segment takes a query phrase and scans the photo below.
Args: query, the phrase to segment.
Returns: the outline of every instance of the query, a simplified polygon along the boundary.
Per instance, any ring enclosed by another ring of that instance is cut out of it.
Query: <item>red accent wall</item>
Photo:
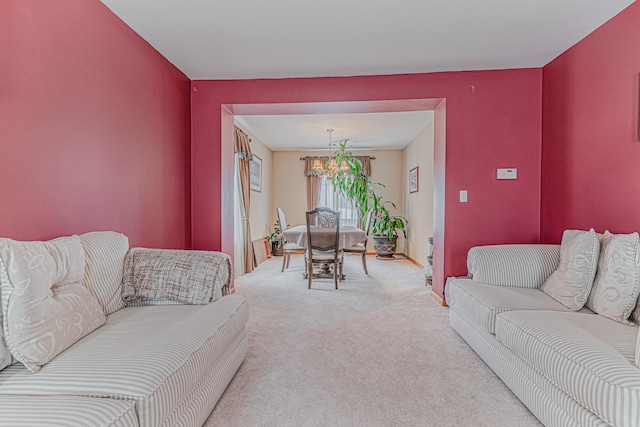
[[[98,1],[74,0],[57,1],[3,0],[0,4],[0,179],[0,236],[26,240],[47,239],[57,236],[96,230],[116,230],[128,235],[133,246],[190,247],[190,80],[178,70]]]
[[[606,230],[624,233],[640,230],[640,143],[638,139],[638,118],[640,58],[640,2],[636,2],[543,68],[543,119],[541,225],[543,242],[559,242],[563,230],[568,228]]]
[[[222,154],[221,143],[223,107],[233,109],[236,104],[327,102],[438,98],[446,98],[446,147],[437,155],[445,164],[436,166],[444,195],[445,213],[444,236],[434,236],[436,242],[443,241],[444,247],[435,249],[444,255],[444,267],[434,283],[434,292],[441,293],[445,276],[466,274],[466,253],[473,245],[539,241],[540,232],[540,164],[542,97],[542,69],[517,70],[460,72],[405,75],[298,79],[217,81],[192,81],[192,88],[192,223],[194,248],[220,250],[224,224],[221,217],[222,192],[230,190],[222,188],[222,162],[232,162],[232,156]],[[497,167],[518,167],[518,181],[496,181]],[[469,203],[458,202],[460,189],[468,190]]]

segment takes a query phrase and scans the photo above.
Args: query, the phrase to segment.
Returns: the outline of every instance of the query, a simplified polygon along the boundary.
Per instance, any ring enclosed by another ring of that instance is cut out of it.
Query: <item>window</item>
[[[322,178],[318,203],[318,207],[327,207],[333,210],[340,212],[340,225],[349,226],[358,226],[358,213],[353,204],[347,197],[338,191],[336,191],[330,179],[324,174]]]

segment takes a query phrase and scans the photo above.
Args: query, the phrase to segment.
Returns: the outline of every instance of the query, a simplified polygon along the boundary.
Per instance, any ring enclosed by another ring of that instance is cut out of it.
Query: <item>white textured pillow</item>
[[[560,262],[557,270],[546,280],[540,289],[568,308],[575,311],[580,310],[587,301],[596,272],[600,246],[598,238],[595,232],[592,228],[590,231],[572,230],[565,230],[563,234],[560,251]]]
[[[124,307],[121,288],[122,284],[124,262],[129,246],[128,238],[123,234],[111,231],[100,231],[87,233],[79,236],[85,255],[85,267],[84,284],[97,299],[104,313],[108,315]]]
[[[612,234],[606,231],[601,242],[601,252],[598,264],[598,271],[586,306],[596,313],[612,319],[620,323],[631,325],[629,318],[636,305],[640,290],[639,251],[640,241],[638,233],[624,234]]]
[[[636,304],[635,310],[632,313],[631,319],[637,324],[640,324],[640,295]]]
[[[3,325],[7,345],[14,357],[34,373],[43,365],[77,341],[103,324],[106,318],[96,299],[82,284],[84,272],[84,254],[78,235],[46,242],[20,242],[9,239],[0,239],[0,257],[2,261],[0,267],[4,270],[0,276],[0,292],[2,299]]]
[[[4,334],[2,326],[2,316],[0,310],[0,370],[1,370],[14,363],[16,363],[11,353],[7,347],[4,337]],[[4,274],[4,269],[0,267],[0,275]]]
[[[640,332],[638,335],[636,347],[635,360],[635,365],[638,367],[640,367]]]

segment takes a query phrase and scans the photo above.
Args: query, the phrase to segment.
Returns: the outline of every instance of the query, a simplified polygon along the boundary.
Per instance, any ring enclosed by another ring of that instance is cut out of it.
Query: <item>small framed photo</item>
[[[262,178],[261,174],[262,168],[262,161],[259,157],[254,154],[253,159],[249,162],[250,176],[250,189],[254,191],[261,192],[261,184]]]
[[[419,188],[418,183],[418,166],[417,166],[410,170],[409,175],[409,189],[410,193],[413,193],[418,192]]]

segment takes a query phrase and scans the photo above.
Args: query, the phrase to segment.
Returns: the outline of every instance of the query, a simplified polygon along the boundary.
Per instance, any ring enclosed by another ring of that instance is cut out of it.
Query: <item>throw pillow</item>
[[[90,232],[79,236],[85,255],[85,267],[84,284],[97,299],[105,315],[109,315],[125,306],[122,296],[121,289],[125,256],[129,248],[128,238],[123,234],[110,231]]]
[[[600,246],[598,238],[595,232],[592,228],[590,231],[570,230],[564,230],[560,250],[560,262],[558,268],[542,285],[541,290],[568,308],[575,311],[580,310],[587,301],[596,272]]]
[[[640,290],[639,253],[640,240],[638,233],[624,234],[612,234],[606,231],[601,242],[601,252],[598,264],[598,269],[588,301],[587,306],[592,311],[621,323],[631,325],[629,318],[636,305]]]
[[[4,337],[4,334],[2,326],[2,316],[0,310],[0,370],[1,370],[14,363],[15,363],[15,360],[7,347]],[[0,274],[4,274],[4,269],[0,268]]]
[[[220,289],[229,285],[231,274],[230,256],[223,253],[207,251],[152,249],[141,248],[132,248],[126,256],[123,283],[123,299],[127,305],[151,304],[155,301],[176,301],[187,304],[208,304],[222,297]]]
[[[0,291],[2,302],[3,325],[6,343],[13,356],[31,371],[36,372],[45,364],[74,343],[103,324],[106,318],[95,297],[82,285],[85,257],[78,235],[47,242],[20,242],[9,239],[0,239],[0,268],[4,271],[0,275]]]
[[[640,295],[635,308],[635,309],[632,313],[631,319],[637,324],[640,324]],[[640,355],[640,350],[639,353]]]

